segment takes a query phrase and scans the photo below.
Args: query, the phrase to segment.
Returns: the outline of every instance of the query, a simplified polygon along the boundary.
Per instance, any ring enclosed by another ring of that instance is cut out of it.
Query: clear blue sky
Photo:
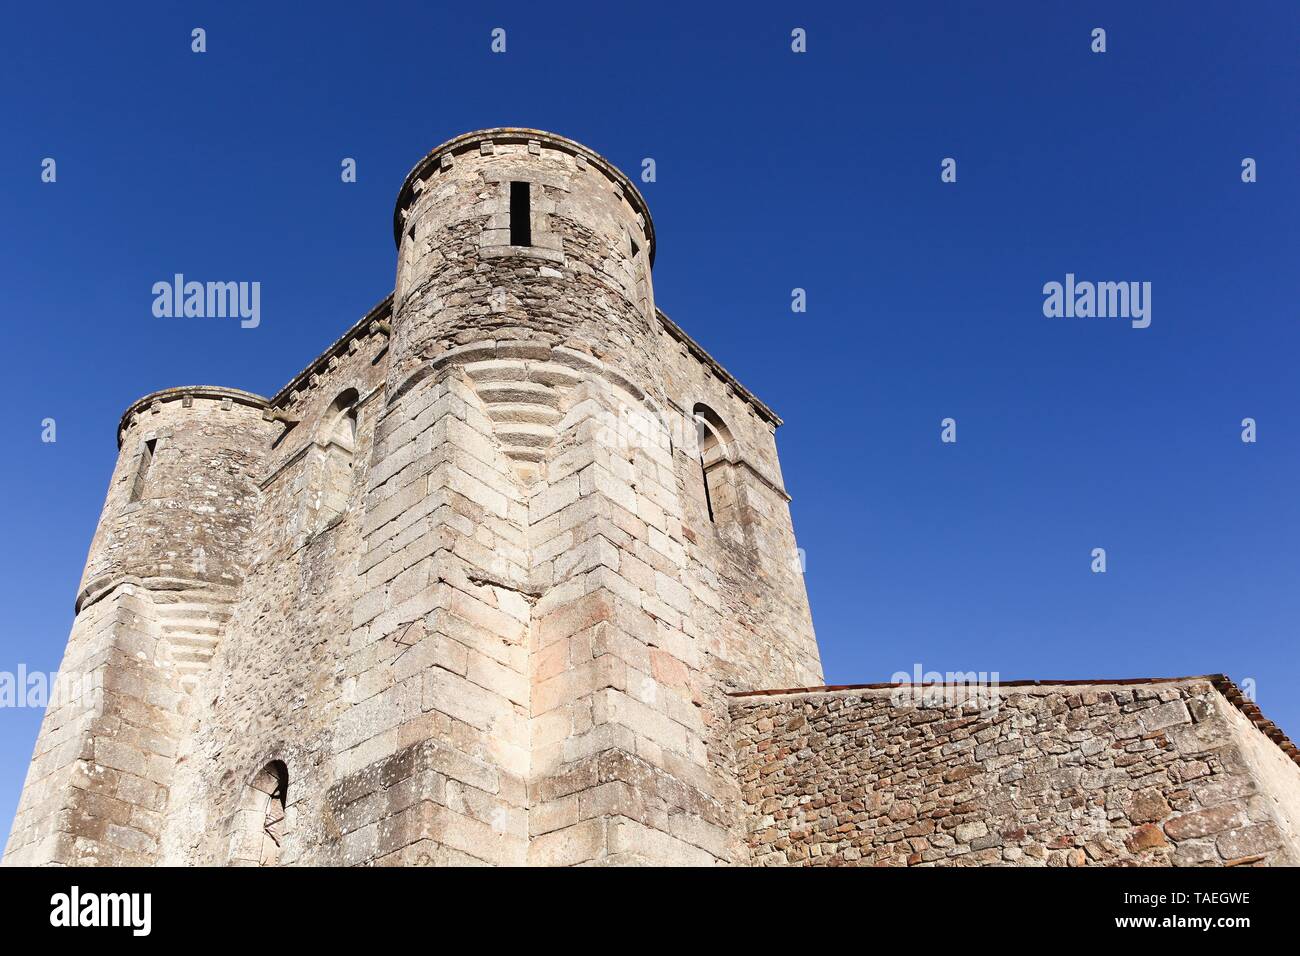
[[[8,4],[0,31],[0,257],[9,376],[0,493],[9,506],[0,555],[0,670],[57,668],[67,636],[77,583],[115,457],[114,424],[130,401],[159,387],[210,382],[271,394],[391,289],[395,266],[390,215],[402,176],[432,146],[462,131],[505,124],[546,128],[585,142],[633,175],[653,156],[659,181],[642,186],[658,227],[657,303],[788,421],[778,437],[828,682],[884,681],[897,670],[985,670],[1011,678],[1135,677],[1220,672],[1257,681],[1260,706],[1293,734],[1300,731],[1300,590],[1299,159],[1300,7],[1291,0],[1239,4],[1024,2],[1016,3],[737,4],[731,13],[707,4],[319,4],[280,11],[265,3]],[[150,287],[173,275],[262,282],[262,324],[153,318]],[[1152,282],[1152,327],[1140,331],[1119,320],[1044,318],[1041,287],[1065,277]],[[0,823],[6,833],[38,728],[39,712],[0,709]],[[940,444],[940,419],[958,420],[958,444]],[[359,182],[340,183],[341,158],[357,158]],[[190,53],[192,27],[207,28],[208,53]],[[507,29],[507,54],[489,52],[490,29]],[[957,184],[939,182],[942,158],[958,160]],[[808,313],[790,313],[790,290],[807,289]],[[1094,26],[1107,28],[1108,53],[1089,52]],[[1241,158],[1257,159],[1259,182],[1240,182]],[[794,26],[808,29],[808,53],[789,51]],[[57,159],[58,183],[39,182],[42,158]],[[1089,572],[1092,548],[1108,551],[1107,574]],[[1242,444],[1240,421],[1258,420],[1259,442]],[[40,443],[43,418],[57,419],[57,444]]]

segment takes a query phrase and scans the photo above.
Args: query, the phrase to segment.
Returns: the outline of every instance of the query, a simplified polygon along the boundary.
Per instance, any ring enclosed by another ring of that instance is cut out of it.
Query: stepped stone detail
[[[1014,706],[1026,722],[888,707],[869,695],[826,688],[774,435],[781,420],[654,304],[654,221],[636,185],[594,151],[554,133],[511,128],[465,133],[430,152],[402,183],[393,217],[398,262],[394,290],[270,398],[212,385],[165,389],[134,402],[118,424],[119,456],[87,560],[61,673],[83,689],[48,708],[3,861],[7,865],[662,865],[1033,862],[1286,862],[1296,859],[1295,774],[1278,728],[1227,701],[1214,681],[1132,692],[1042,692]],[[1030,784],[1013,777],[1024,751]]]
[[[157,590],[152,592],[154,619],[158,626],[160,638],[170,650],[170,657],[180,675],[180,684],[188,693],[194,690],[215,652],[237,597],[235,588],[203,587],[200,581],[200,587],[175,591]]]

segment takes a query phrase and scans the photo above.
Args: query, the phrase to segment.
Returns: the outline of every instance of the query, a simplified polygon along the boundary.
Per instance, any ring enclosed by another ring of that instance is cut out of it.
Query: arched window
[[[274,760],[265,765],[253,780],[246,786],[235,816],[231,864],[247,866],[276,866],[279,862],[282,848],[288,833],[288,772],[284,761]]]
[[[358,391],[354,388],[349,388],[340,394],[334,401],[322,420],[321,444],[335,443],[350,453],[353,449],[356,436]]]
[[[706,508],[710,521],[717,522],[720,515],[730,515],[732,491],[722,469],[728,461],[731,433],[718,414],[704,404],[696,404],[693,411]]]
[[[346,512],[353,482],[353,461],[357,431],[357,404],[359,397],[356,389],[350,388],[339,395],[322,418],[318,442],[324,452],[319,501],[318,529],[323,530],[335,522]]]

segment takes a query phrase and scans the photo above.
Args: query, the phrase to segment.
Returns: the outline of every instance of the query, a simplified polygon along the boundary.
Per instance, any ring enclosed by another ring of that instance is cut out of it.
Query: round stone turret
[[[595,152],[567,138],[531,129],[501,128],[463,134],[436,148],[412,170],[400,190],[394,222],[399,254],[395,291],[389,384],[392,395],[419,366],[450,350],[482,341],[529,343],[533,348],[566,348],[591,355],[637,384],[656,381],[654,337],[657,331],[651,277],[655,233],[645,201],[629,179]]]
[[[118,431],[119,456],[84,572],[77,606],[122,581],[206,582],[219,586],[237,586],[255,511],[262,457],[277,429],[264,418],[265,398],[241,390],[209,386],[192,386],[151,393],[132,404],[123,415]]]

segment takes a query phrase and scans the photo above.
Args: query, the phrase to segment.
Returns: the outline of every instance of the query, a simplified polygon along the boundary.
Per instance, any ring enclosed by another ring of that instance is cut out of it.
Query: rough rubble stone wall
[[[344,661],[348,659],[363,497],[382,386],[386,336],[363,330],[348,349],[306,380],[284,404],[286,422],[264,422],[264,462],[252,482],[258,493],[254,532],[246,552],[247,574],[210,666],[190,699],[163,834],[163,862],[170,864],[226,864],[244,835],[237,831],[237,813],[252,781],[272,759],[285,762],[289,774],[288,817],[280,860],[284,863],[338,863],[341,826],[325,804],[325,793],[335,780],[334,755],[349,705]],[[325,448],[333,403],[344,393],[356,394],[358,427],[349,483],[349,508],[333,523],[322,509]]]
[[[892,689],[878,689],[736,697],[732,705],[734,746],[749,819],[748,836],[754,863],[770,865],[1295,865],[1300,859],[1294,824],[1300,793],[1300,769],[1237,712],[1206,679],[1124,685],[1003,687],[998,708],[896,706]]]
[[[197,580],[235,587],[241,582],[245,542],[250,538],[258,494],[251,478],[260,472],[270,430],[261,417],[261,400],[236,391],[221,389],[173,389],[137,402],[124,418],[118,460],[82,578],[80,600],[103,583],[128,577]],[[138,500],[131,501],[146,442],[155,442],[152,457]]]

